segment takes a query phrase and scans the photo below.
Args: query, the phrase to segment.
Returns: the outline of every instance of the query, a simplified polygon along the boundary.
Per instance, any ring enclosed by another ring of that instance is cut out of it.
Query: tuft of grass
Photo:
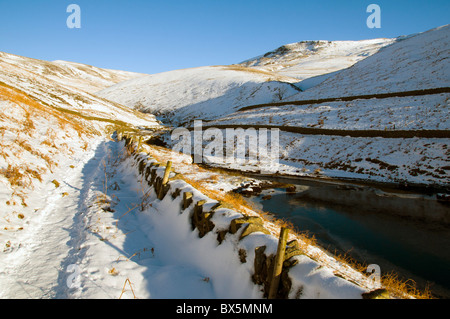
[[[60,185],[58,181],[57,180],[53,180],[52,182],[55,186],[55,188],[59,188]]]
[[[112,268],[108,271],[108,275],[109,274],[113,276],[117,276],[119,273],[114,267]]]
[[[0,171],[0,173],[4,175],[7,179],[12,187],[25,186],[24,181],[23,183],[24,175],[19,166],[14,166],[10,164],[8,164],[7,168]]]
[[[394,296],[407,299],[412,297],[416,299],[433,299],[432,293],[427,286],[424,290],[418,289],[416,284],[414,280],[409,279],[405,280],[399,278],[398,274],[391,272],[381,276],[381,284]]]
[[[32,169],[27,167],[25,170],[25,174],[30,177],[34,179],[36,179],[40,182],[42,182],[43,181],[41,176],[41,172],[37,170]]]

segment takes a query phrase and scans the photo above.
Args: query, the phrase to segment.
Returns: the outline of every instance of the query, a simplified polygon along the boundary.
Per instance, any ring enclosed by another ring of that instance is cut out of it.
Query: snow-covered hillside
[[[288,98],[288,100],[298,100],[331,97],[337,97],[418,90],[450,86],[450,25],[440,27],[411,36],[402,38],[393,44],[382,49],[375,54],[342,71],[318,85],[302,93]]]
[[[336,74],[341,70],[345,69],[375,53],[383,47],[394,43],[397,39],[369,39],[371,40],[351,41],[303,41],[282,46],[277,49],[260,56],[244,61],[240,65],[257,69],[275,72],[281,75],[293,77],[303,81],[298,85],[303,91],[315,85]]]
[[[55,72],[52,78],[56,81],[60,81],[70,85],[72,81],[74,81],[73,85],[77,88],[82,89],[90,93],[94,93],[99,90],[106,88],[120,82],[134,78],[144,76],[144,74],[118,70],[105,69],[79,63],[58,60],[52,62],[52,64],[61,68],[63,70]]]
[[[231,113],[243,106],[280,101],[318,84],[338,72],[375,53],[381,48],[395,42],[395,39],[375,39],[359,41],[305,41],[286,45],[264,55],[235,65],[225,66],[204,67],[167,72],[134,79],[121,83],[96,93],[97,95],[133,108],[142,110],[162,116],[163,120],[172,124],[181,124],[196,119],[211,120]]]
[[[17,196],[25,203],[26,194],[32,190],[36,182],[41,182],[65,157],[81,153],[89,147],[90,142],[102,137],[107,126],[142,126],[151,127],[159,125],[151,114],[146,115],[94,96],[76,87],[75,83],[82,82],[83,87],[98,80],[94,76],[85,82],[86,73],[82,73],[78,79],[73,72],[69,84],[64,84],[66,74],[59,68],[48,62],[2,53],[0,57],[0,126],[1,140],[0,177],[6,187],[1,189],[6,201],[14,202]],[[104,77],[100,77],[98,81],[102,81]]]
[[[448,119],[448,113],[449,93],[429,95],[408,97],[396,97],[380,99],[360,99],[344,102],[337,101],[322,103],[308,103],[304,105],[285,105],[256,108],[237,112],[210,122],[209,125],[231,125],[248,124],[314,128],[346,130],[450,130],[450,123]]]
[[[214,119],[233,112],[241,107],[251,104],[274,102],[279,101],[300,91],[292,83],[298,81],[292,78],[278,75],[270,72],[257,70],[236,66],[212,66],[172,71],[141,77],[120,83],[96,93],[99,96],[132,108],[162,116],[168,123],[183,123],[199,118],[206,120]]]
[[[65,86],[92,93],[120,82],[144,75],[142,74],[117,70],[104,69],[79,63],[63,61],[54,61],[52,62],[24,57],[3,52],[0,52],[0,60],[4,66],[8,65],[11,67],[21,68],[38,76],[42,76]]]
[[[158,125],[153,116],[143,114],[93,95],[87,92],[94,88],[107,86],[123,78],[128,78],[125,72],[112,72],[79,64],[67,63],[55,63],[22,57],[6,53],[0,53],[0,82],[21,92],[40,104],[73,113],[88,118],[115,123],[149,126]],[[84,89],[90,86],[89,90]]]

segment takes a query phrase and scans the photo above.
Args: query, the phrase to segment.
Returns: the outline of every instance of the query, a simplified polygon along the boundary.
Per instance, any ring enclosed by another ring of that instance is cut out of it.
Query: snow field
[[[0,84],[5,87],[13,88],[18,92],[25,93],[29,99],[49,108],[54,108],[72,115],[77,115],[91,119],[96,118],[105,122],[116,123],[120,122],[140,126],[154,127],[159,125],[153,115],[140,113],[115,103],[103,99],[87,92],[106,87],[122,80],[140,76],[137,74],[127,74],[126,72],[106,70],[75,63],[54,63],[22,57],[0,52]]]
[[[10,194],[1,198],[0,204],[3,212],[0,235],[2,250],[0,254],[0,274],[1,298],[52,298],[61,297],[63,284],[61,275],[67,269],[65,260],[71,249],[71,238],[78,235],[80,230],[77,221],[80,191],[83,185],[82,170],[89,161],[101,139],[93,139],[91,144],[85,151],[76,153],[70,156],[61,153],[58,167],[42,175],[42,182],[35,182],[32,189],[25,194],[27,206],[18,208],[18,204],[5,204],[6,200],[13,201]],[[19,211],[23,217],[20,221],[15,215],[14,211]]]
[[[247,140],[243,146],[237,143],[227,143],[226,148],[223,152],[224,157],[216,155],[202,157],[203,161],[212,166],[266,174],[279,174],[295,176],[304,176],[337,178],[363,180],[386,183],[395,183],[446,187],[449,181],[450,153],[448,146],[448,138],[421,138],[415,137],[405,138],[360,137],[302,134],[282,131],[280,126],[278,143],[279,147],[279,154],[266,157],[258,153],[258,148],[249,145]],[[248,154],[243,160],[226,161],[226,158],[234,159],[239,150],[247,154],[251,152],[257,152],[252,160]],[[169,133],[161,136],[172,149],[180,141],[171,139]],[[214,143],[210,141],[201,139],[195,142],[202,144],[203,151]],[[251,132],[246,128],[241,135],[248,140]],[[220,128],[221,133],[225,141],[227,134],[226,129]],[[191,155],[194,147],[194,134],[191,134]],[[247,120],[245,125],[252,125]],[[241,124],[234,123],[237,127]]]

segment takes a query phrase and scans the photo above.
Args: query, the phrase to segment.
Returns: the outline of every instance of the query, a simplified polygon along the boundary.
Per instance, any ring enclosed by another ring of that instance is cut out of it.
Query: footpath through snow
[[[61,183],[57,189],[51,182],[31,194],[27,202],[31,205],[40,205],[39,214],[30,219],[28,226],[16,240],[17,244],[0,254],[0,298],[139,298],[262,298],[261,292],[252,284],[247,272],[238,269],[239,262],[237,258],[235,264],[225,263],[218,257],[224,254],[227,248],[217,249],[207,242],[199,249],[197,236],[186,221],[174,225],[171,215],[174,211],[159,211],[150,203],[154,200],[146,183],[142,184],[131,163],[132,159],[125,156],[122,143],[100,139],[86,152],[72,171],[61,169],[52,176]],[[213,256],[207,256],[207,251],[216,250]],[[215,269],[210,267],[213,262]]]

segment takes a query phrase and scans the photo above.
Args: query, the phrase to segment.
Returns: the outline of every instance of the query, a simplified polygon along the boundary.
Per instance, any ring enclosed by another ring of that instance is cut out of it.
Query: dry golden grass
[[[7,166],[0,170],[0,173],[5,176],[13,188],[32,188],[34,179],[42,182],[41,175],[46,172],[47,168],[51,170],[58,165],[51,158],[51,152],[46,154],[41,150],[33,147],[29,139],[40,139],[40,136],[35,136],[37,123],[42,121],[53,122],[66,130],[71,129],[86,136],[90,135],[89,130],[85,129],[81,120],[76,117],[70,117],[49,106],[42,104],[23,92],[0,82],[0,100],[11,102],[11,108],[4,108],[0,110],[0,116],[6,125],[1,127],[0,134],[1,139],[0,144],[1,148],[0,155],[6,162]],[[41,145],[51,147],[59,151],[71,152],[69,145],[63,143],[60,151],[55,144],[55,140],[57,140],[57,134],[51,127],[46,134],[46,139],[41,142]],[[25,161],[24,153],[30,154],[36,158],[42,159],[46,164],[42,167],[34,167],[30,164],[17,164],[18,160]],[[14,140],[5,141],[5,132],[17,134]],[[15,191],[15,196],[21,193]]]
[[[409,279],[401,279],[395,272],[389,272],[391,273],[382,274],[380,279],[380,283],[382,287],[389,291],[390,295],[396,298],[402,298],[407,299],[411,298],[420,299],[433,299],[432,294],[428,287],[422,290],[418,289],[415,282]],[[337,254],[336,252],[332,255],[337,261],[347,265],[358,272],[367,277],[371,276],[366,272],[368,268],[367,263],[357,261],[351,257],[348,253],[342,254]]]
[[[14,143],[21,148],[26,151],[30,153],[31,154],[35,154],[35,150],[33,148],[28,142],[28,141],[23,138],[22,138],[19,136],[18,135]]]
[[[9,163],[6,169],[1,169],[0,172],[3,176],[4,175],[9,182],[12,187],[17,186],[23,186],[23,182],[22,182],[24,175],[18,166],[14,166],[10,164]]]
[[[270,76],[270,80],[276,81],[283,78],[283,77],[271,72],[263,70],[252,68],[246,67],[239,65],[226,65],[228,66],[224,66],[224,68],[229,70],[240,71],[244,72],[253,73],[261,75]]]
[[[42,182],[41,174],[43,173],[42,169],[34,169],[27,167],[24,165],[16,165],[8,164],[7,168],[3,169],[0,169],[0,174],[4,175],[9,182],[12,187],[31,187],[33,179],[36,179]]]
[[[224,66],[220,66],[225,69],[244,72],[258,74],[266,77],[266,82],[271,82],[273,81],[289,83],[297,82],[297,80],[287,76],[283,76],[267,70],[255,69],[256,68],[245,67],[241,65],[228,65]]]
[[[126,287],[127,281],[133,295],[134,299],[138,299],[137,298],[134,292],[131,281],[127,278],[124,283],[124,285],[122,289],[122,291],[119,297],[119,299],[121,299],[123,294],[126,292]]]
[[[69,116],[65,113],[58,109],[38,102],[38,101],[27,94],[17,89],[0,82],[0,99],[11,102],[21,107],[24,112],[24,116],[25,118],[22,123],[23,131],[29,134],[35,128],[33,118],[39,116],[46,119],[52,118],[56,120],[60,127],[65,129],[69,127],[79,133],[79,135],[84,134],[89,135],[93,133],[90,131],[83,122],[81,117],[74,115]],[[8,115],[2,114],[3,118]]]
[[[404,280],[399,278],[398,274],[393,272],[385,274],[381,277],[381,283],[390,293],[398,298],[402,298],[406,299],[410,298],[421,299],[433,299],[432,293],[427,286],[424,290],[418,289],[415,282],[412,280]]]

